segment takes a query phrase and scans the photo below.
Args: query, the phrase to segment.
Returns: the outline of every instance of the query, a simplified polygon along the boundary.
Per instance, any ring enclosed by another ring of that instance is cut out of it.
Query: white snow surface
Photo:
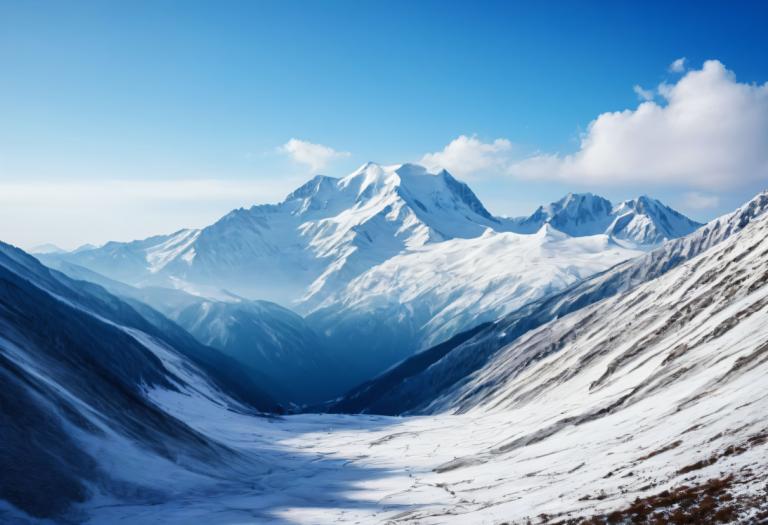
[[[522,233],[532,233],[545,224],[550,224],[559,230],[574,236],[605,234],[634,246],[645,246],[658,245],[668,240],[685,236],[701,226],[657,200],[644,195],[634,199],[626,200],[614,206],[609,200],[589,193],[576,194],[570,193],[558,201],[539,207],[531,216],[512,219],[513,230]]]
[[[341,283],[345,283],[369,268],[405,250],[448,239],[479,237],[486,228],[504,229],[504,220],[491,216],[470,189],[446,172],[429,173],[422,167],[410,164],[387,166],[368,163],[346,177],[339,179],[318,175],[292,193],[281,203],[234,210],[212,225],[200,230],[182,230],[173,234],[127,243],[109,243],[102,247],[63,256],[69,261],[132,285],[161,285],[193,290],[205,290],[211,287],[223,288],[248,298],[273,300],[283,304],[309,308]]]
[[[530,302],[550,294],[623,261],[640,255],[645,252],[622,247],[606,235],[571,237],[545,223],[538,232],[528,235],[487,230],[479,238],[455,239],[427,245],[393,257],[352,280],[347,286],[324,301],[314,313],[314,318],[322,317],[321,325],[329,332],[341,324],[345,318],[363,313],[386,319],[391,325],[403,321],[402,309],[408,308],[407,323],[415,327],[414,344],[415,348],[426,348],[449,338],[457,333],[487,321],[492,321]]]
[[[253,461],[252,473],[225,479],[212,474],[207,482],[184,476],[170,488],[148,468],[142,482],[174,497],[130,502],[102,498],[85,506],[92,523],[360,523],[516,523],[543,513],[560,517],[575,517],[622,508],[638,497],[748,468],[754,475],[738,489],[747,492],[763,488],[768,465],[765,443],[745,447],[743,453],[724,455],[727,446],[747,444],[750,437],[768,430],[768,393],[764,387],[768,364],[768,216],[761,217],[735,235],[657,279],[546,324],[507,346],[463,385],[436,401],[436,415],[400,418],[342,415],[298,415],[266,420],[236,411],[204,388],[188,387],[181,393],[156,389],[149,393],[154,402],[194,428],[241,453],[243,470]],[[679,469],[712,456],[715,463],[684,474]]]
[[[235,295],[252,300],[268,300],[290,308],[306,318],[308,326],[327,343],[333,361],[348,363],[353,371],[333,396],[383,371],[403,359],[477,325],[496,318],[659,245],[666,240],[684,235],[700,226],[651,198],[642,197],[614,206],[605,199],[589,194],[570,194],[521,220],[490,215],[469,187],[446,172],[432,173],[415,164],[384,166],[369,162],[342,179],[318,175],[276,204],[234,210],[204,229],[189,229],[128,243],[112,242],[98,248],[47,257],[49,264],[57,258],[138,288],[175,288],[203,298],[230,303]],[[223,318],[218,326],[229,326],[229,318]]]
[[[589,194],[573,194],[538,210],[529,218],[513,219],[491,216],[468,186],[444,171],[431,173],[421,166],[410,164],[384,166],[370,162],[342,179],[318,175],[286,197],[284,202],[234,210],[204,229],[190,229],[128,243],[111,242],[101,247],[59,255],[63,259],[134,286],[162,286],[180,288],[195,294],[213,296],[223,289],[250,299],[270,300],[308,314],[361,275],[395,257],[417,254],[446,241],[475,239],[476,258],[482,257],[486,230],[534,234],[547,224],[572,236],[607,235],[631,247],[646,250],[670,238],[682,236],[700,226],[647,196],[627,201],[613,208],[609,201]],[[418,263],[418,256],[398,259],[395,264]],[[516,243],[509,243],[509,249],[516,249]],[[498,246],[487,249],[498,253]]]

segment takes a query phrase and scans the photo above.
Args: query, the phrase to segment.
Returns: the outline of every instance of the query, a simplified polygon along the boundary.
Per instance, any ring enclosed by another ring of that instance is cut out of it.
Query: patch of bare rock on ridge
[[[615,511],[597,514],[587,518],[569,519],[551,519],[545,515],[537,517],[540,522],[555,525],[589,525],[640,524],[658,525],[667,524],[696,524],[705,525],[723,523],[768,523],[768,481],[760,474],[756,474],[746,465],[736,473],[726,474],[703,481],[684,483],[649,496],[636,498],[630,505]],[[730,445],[719,453],[680,468],[676,474],[682,476],[715,464],[721,458],[742,454],[752,448],[765,445],[768,438],[768,431],[762,431],[751,436],[738,445]],[[682,441],[678,441],[642,457],[641,461],[676,448]],[[599,500],[605,498],[604,492],[594,495],[585,495],[581,500]],[[722,437],[718,435],[713,440]]]
[[[727,523],[761,524],[768,523],[768,485],[757,492],[747,494],[739,493],[739,486],[756,481],[748,470],[739,477],[732,475],[713,478],[701,483],[680,485],[643,498],[637,498],[628,506],[612,512],[597,514],[588,518],[562,519],[541,514],[534,520],[529,519],[526,523],[538,523],[550,525],[601,525],[636,524],[659,525],[673,524],[678,525],[705,525]]]

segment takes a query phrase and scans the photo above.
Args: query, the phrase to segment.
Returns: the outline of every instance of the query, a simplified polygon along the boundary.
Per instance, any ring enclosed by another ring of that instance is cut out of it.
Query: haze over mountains
[[[356,234],[389,234],[406,248],[359,273],[317,305],[306,319],[276,304],[238,296],[207,282],[194,284],[213,298],[178,289],[121,282],[78,264],[80,255],[47,254],[42,258],[71,276],[47,268],[20,250],[0,244],[0,372],[4,376],[0,469],[17,474],[0,480],[0,518],[5,520],[51,518],[58,521],[190,523],[195,521],[332,523],[338,521],[448,523],[542,520],[541,513],[564,519],[611,515],[637,521],[641,511],[668,521],[681,512],[694,521],[705,507],[746,523],[768,512],[765,489],[768,399],[761,390],[768,364],[765,342],[768,338],[768,194],[761,194],[734,212],[700,227],[647,198],[611,207],[598,197],[571,195],[525,219],[486,218],[462,184],[407,168],[427,190],[417,199],[427,209],[440,203],[440,214],[459,213],[458,227],[439,232],[409,208],[393,215],[345,229],[348,252],[335,278],[367,247]],[[318,327],[319,311],[340,316],[329,323],[365,340],[355,348],[378,352],[371,335],[386,341],[384,325],[411,338],[411,351],[435,333],[436,343],[332,401],[309,409],[359,415],[304,414],[275,418],[269,415],[329,397],[325,375],[342,382],[355,364],[350,352]],[[272,229],[244,220],[253,239]],[[91,255],[126,254],[128,245],[116,245]],[[362,320],[379,306],[380,324],[367,326]],[[195,249],[203,231],[181,234]],[[386,180],[398,171],[365,166]],[[658,239],[687,228],[694,231],[659,244]],[[686,495],[687,507],[659,494]],[[533,234],[510,231],[540,221]],[[358,414],[421,414],[417,419]],[[329,182],[315,178],[309,196]],[[464,188],[434,195],[433,188]],[[329,224],[315,218],[318,233]],[[395,303],[407,307],[391,316]],[[435,308],[423,315],[416,306]]]
[[[328,383],[289,395],[285,400],[314,403],[340,394],[404,358],[485,321],[492,320],[671,239],[688,234],[700,225],[647,196],[616,204],[590,194],[570,194],[522,219],[492,216],[468,186],[444,171],[434,174],[414,164],[387,166],[368,163],[342,179],[318,175],[286,197],[282,203],[235,210],[202,230],[186,230],[127,243],[111,242],[97,248],[41,255],[46,262],[70,274],[108,286],[99,276],[153,292],[145,295],[150,304],[194,334],[203,343],[213,345],[250,366],[256,364],[271,376],[292,377],[312,365],[327,371],[347,367],[341,378],[325,373]],[[175,307],[180,294],[161,289],[185,291],[202,299],[188,300],[185,314]],[[304,321],[278,305],[267,306],[267,299],[304,315]],[[99,274],[90,276],[77,267]]]
[[[402,252],[448,240],[478,238],[488,229],[496,232],[535,233],[546,223],[573,237],[604,234],[638,247],[652,245],[690,233],[700,225],[647,196],[612,206],[609,201],[589,194],[570,194],[559,201],[536,210],[530,217],[511,219],[492,216],[467,185],[456,180],[446,170],[434,175],[413,164],[386,166],[369,163],[342,179],[317,175],[277,205],[259,205],[233,211],[202,230],[186,230],[128,243],[111,242],[96,249],[80,250],[66,259],[131,285],[160,285],[193,290],[224,289],[248,298],[274,301],[309,312],[335,291],[362,273]]]

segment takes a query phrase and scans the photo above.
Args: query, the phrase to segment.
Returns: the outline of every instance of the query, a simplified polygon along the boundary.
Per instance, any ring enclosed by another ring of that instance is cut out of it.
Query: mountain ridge
[[[357,387],[331,405],[330,410],[344,412],[366,412],[386,414],[420,413],[446,392],[459,387],[468,376],[481,368],[504,346],[543,324],[611,296],[629,290],[642,283],[661,275],[739,232],[768,211],[768,191],[759,194],[733,212],[714,219],[692,234],[668,243],[635,259],[630,259],[561,291],[531,303],[495,321],[460,344],[435,347],[406,359],[391,368],[383,375]],[[378,380],[387,383],[386,390],[378,386]],[[376,398],[370,397],[371,392],[376,392]],[[425,364],[425,355],[429,356]]]
[[[135,286],[155,285],[180,288],[204,295],[219,287],[248,298],[270,300],[306,313],[338,289],[373,266],[403,252],[452,239],[479,237],[488,228],[498,232],[535,233],[545,222],[572,236],[603,234],[644,249],[673,237],[681,236],[700,225],[666,206],[645,197],[626,201],[614,207],[608,200],[589,194],[571,194],[549,205],[539,207],[530,217],[513,219],[491,215],[469,186],[444,170],[434,174],[415,164],[383,166],[369,162],[343,178],[316,175],[276,204],[261,204],[235,209],[203,229],[187,229],[125,243],[112,241],[101,246],[64,254],[49,254]]]

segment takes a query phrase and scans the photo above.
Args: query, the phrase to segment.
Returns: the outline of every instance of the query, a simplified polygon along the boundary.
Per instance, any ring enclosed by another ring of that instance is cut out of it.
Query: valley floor
[[[533,404],[523,409],[500,412],[398,418],[369,416],[299,415],[267,419],[237,413],[183,394],[161,393],[159,401],[191,424],[252,458],[257,468],[244,465],[240,476],[196,479],[185,473],[157,488],[166,494],[150,505],[144,500],[133,505],[95,498],[86,509],[91,523],[387,523],[512,523],[539,522],[542,514],[552,515],[554,521],[624,509],[638,497],[653,495],[668,489],[736,475],[729,491],[739,501],[742,496],[763,498],[747,506],[765,505],[768,439],[768,392],[749,373],[704,404],[690,404],[680,411],[671,397],[663,403],[651,396],[624,410],[563,427],[550,436],[542,430],[560,416]],[[573,409],[565,401],[562,414]]]

